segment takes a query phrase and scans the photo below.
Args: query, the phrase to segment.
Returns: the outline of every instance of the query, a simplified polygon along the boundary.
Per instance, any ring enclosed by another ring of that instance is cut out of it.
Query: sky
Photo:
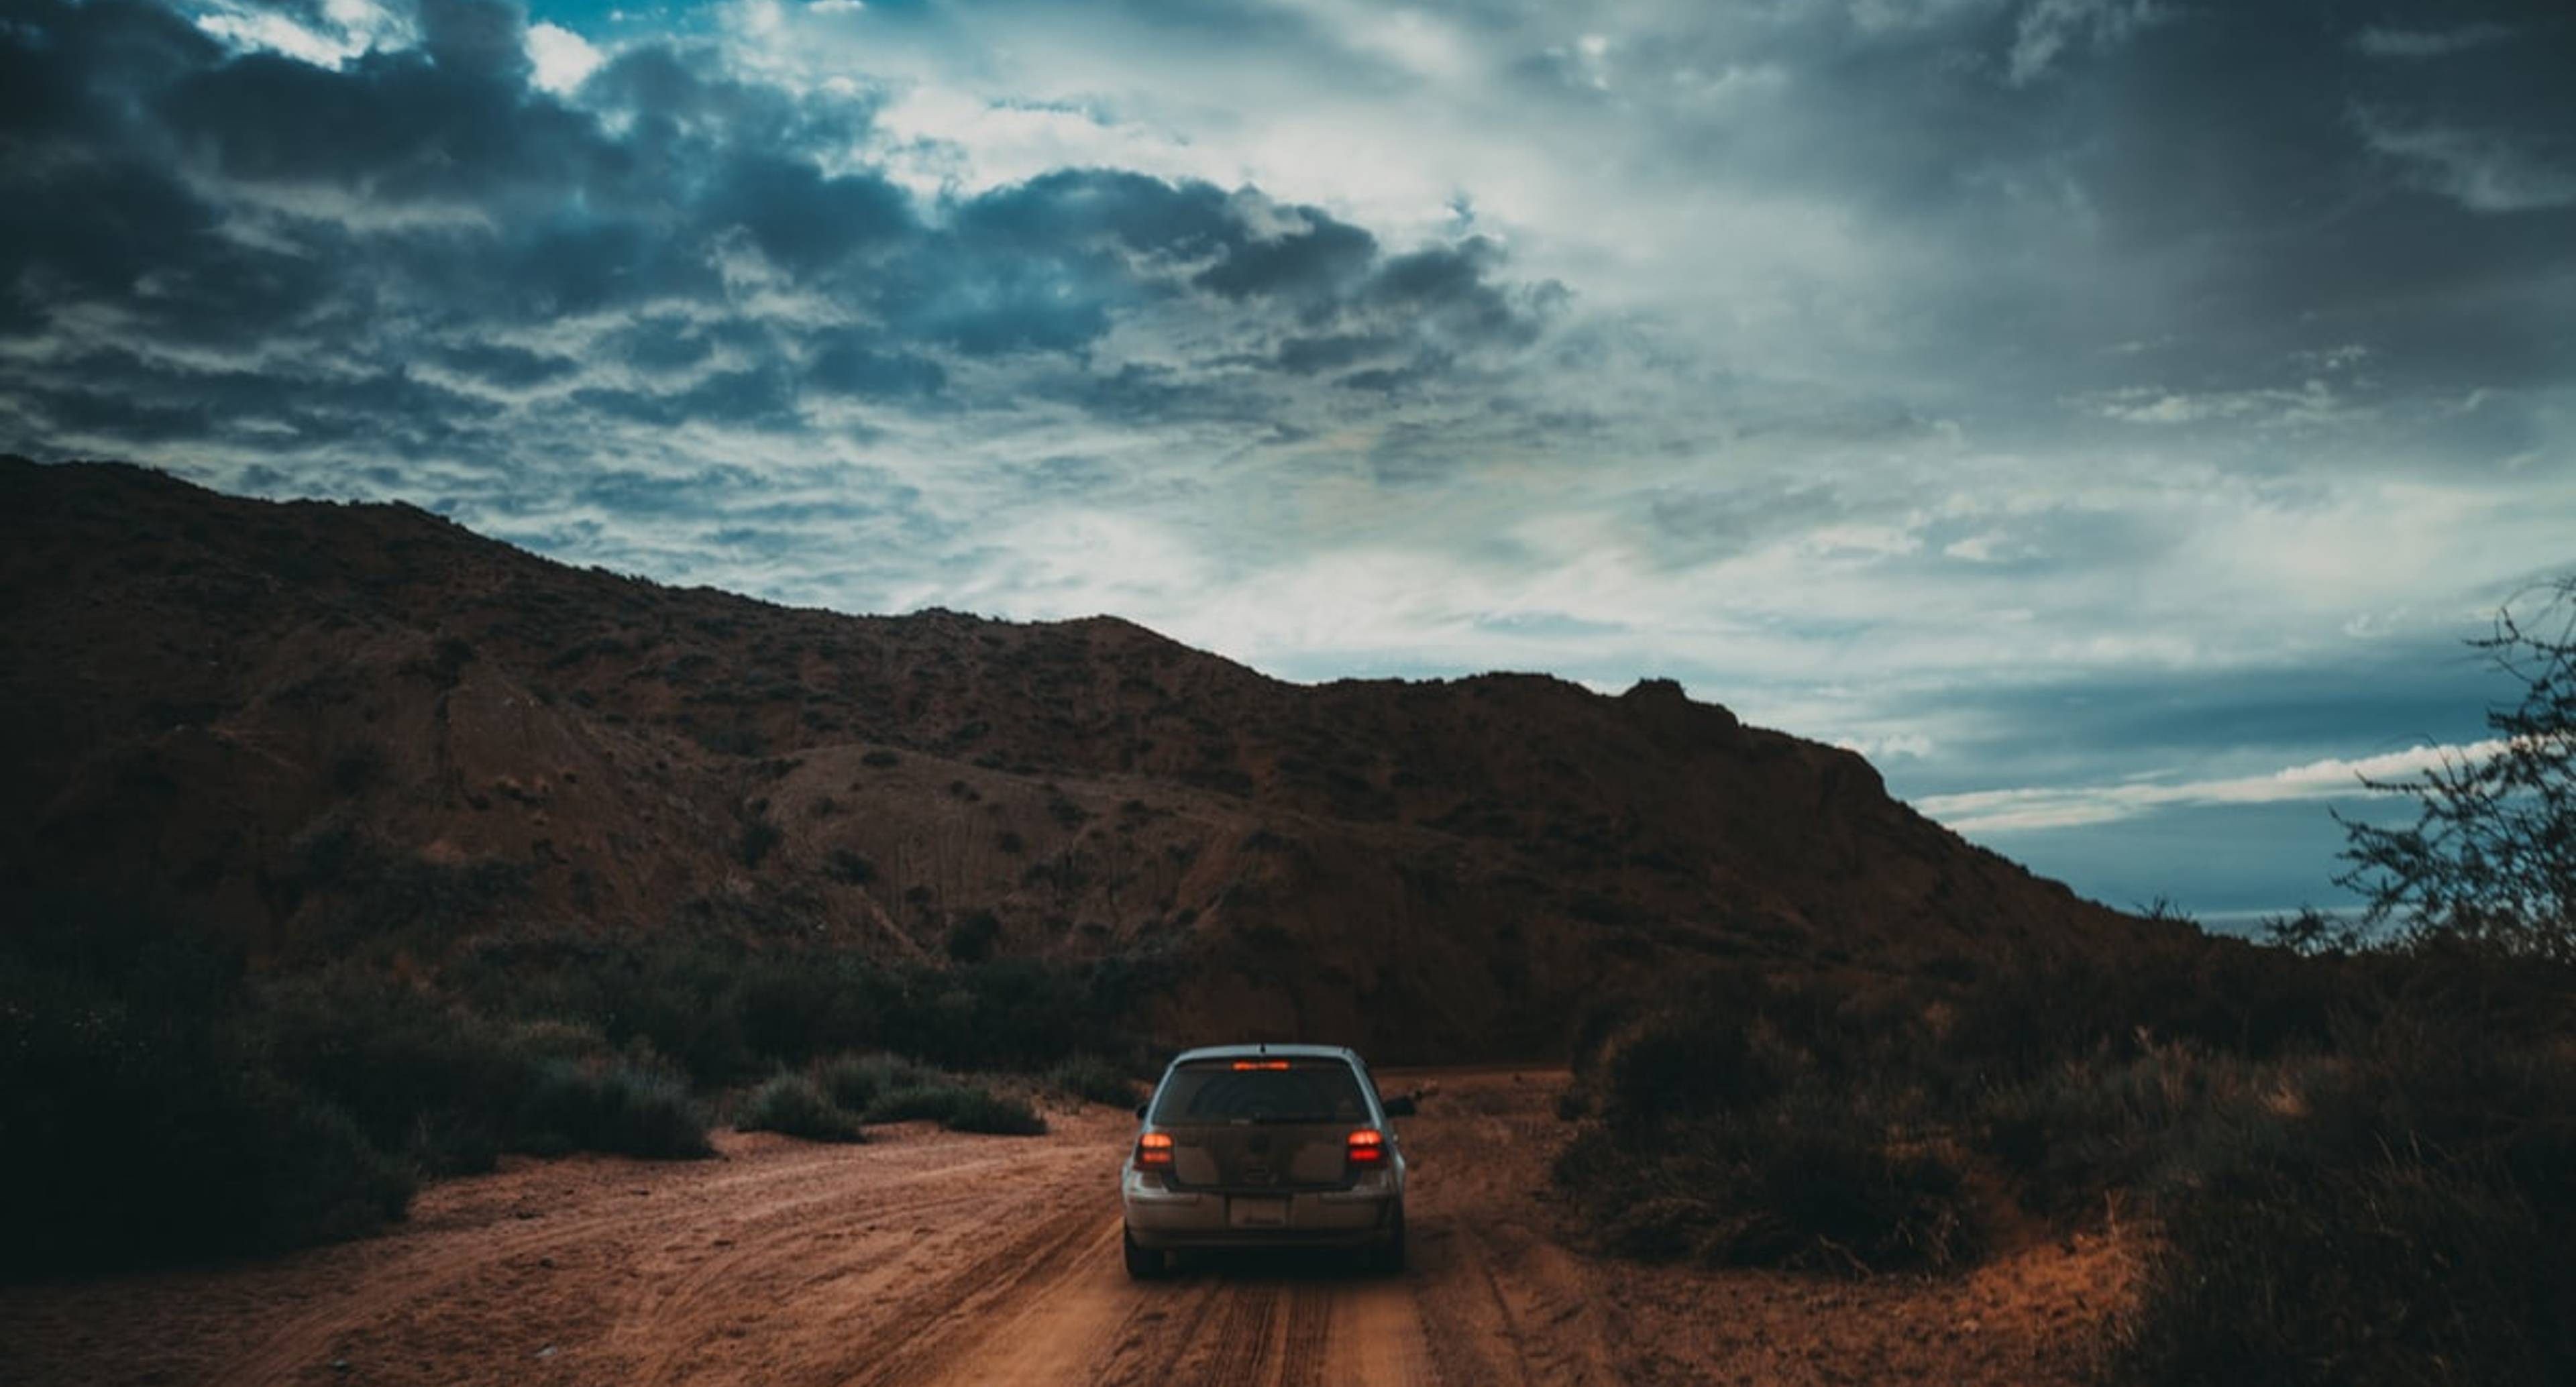
[[[2576,566],[2576,16],[2561,3],[2111,0],[1485,0],[1422,8],[1364,0],[717,0],[703,5],[483,0],[0,0],[0,449],[146,462],[237,494],[408,500],[553,558],[852,612],[954,608],[1021,620],[1115,613],[1289,680],[1543,670],[1607,691],[1663,676],[1756,722],[1863,751],[1898,795],[1974,839],[2119,907],[2164,900],[2225,926],[2302,904],[2339,905],[2336,812],[2389,815],[2356,781],[2478,751],[2485,707],[2516,692],[2465,646],[2513,596]]]

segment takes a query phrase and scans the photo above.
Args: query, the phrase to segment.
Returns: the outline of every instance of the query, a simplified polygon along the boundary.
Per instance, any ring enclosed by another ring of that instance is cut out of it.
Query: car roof
[[[1257,1057],[1319,1059],[1339,1059],[1356,1064],[1364,1063],[1354,1051],[1346,1047],[1310,1044],[1254,1043],[1194,1048],[1181,1053],[1172,1060],[1173,1065],[1209,1060]]]

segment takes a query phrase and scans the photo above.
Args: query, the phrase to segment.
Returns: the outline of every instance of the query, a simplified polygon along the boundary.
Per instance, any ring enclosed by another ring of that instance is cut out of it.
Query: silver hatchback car
[[[1361,1248],[1375,1269],[1399,1272],[1404,1263],[1406,1162],[1392,1118],[1414,1112],[1410,1098],[1382,1099],[1361,1057],[1345,1047],[1273,1044],[1187,1050],[1170,1062],[1150,1101],[1138,1109],[1140,1125],[1121,1176],[1126,1271],[1140,1281],[1162,1275],[1172,1252],[1185,1249],[1291,1246]]]

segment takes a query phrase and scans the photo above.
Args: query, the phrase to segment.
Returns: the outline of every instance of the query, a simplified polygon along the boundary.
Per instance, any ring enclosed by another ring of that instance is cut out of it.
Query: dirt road
[[[2074,1381],[2087,1332],[2115,1305],[2127,1258],[2110,1240],[2034,1246],[1964,1280],[1852,1282],[1625,1266],[1566,1251],[1539,1190],[1562,1131],[1547,1113],[1560,1076],[1481,1071],[1427,1076],[1438,1089],[1404,1131],[1414,1161],[1412,1269],[1399,1278],[1371,1277],[1329,1256],[1247,1256],[1208,1260],[1161,1284],[1133,1286],[1120,1271],[1114,1177],[1132,1121],[1106,1108],[1054,1112],[1044,1138],[967,1137],[911,1126],[851,1148],[727,1134],[720,1163],[659,1164],[590,1157],[524,1164],[426,1189],[409,1224],[389,1236],[256,1264],[0,1291],[0,1380],[50,1383],[776,1384],[780,1387],[930,1387],[934,1384],[1473,1385],[1651,1382]]]

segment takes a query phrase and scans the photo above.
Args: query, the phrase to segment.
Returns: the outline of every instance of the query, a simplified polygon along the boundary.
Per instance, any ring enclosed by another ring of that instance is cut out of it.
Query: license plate
[[[1284,1227],[1288,1220],[1288,1200],[1284,1198],[1264,1197],[1239,1197],[1229,1200],[1229,1213],[1232,1226],[1243,1228]]]

